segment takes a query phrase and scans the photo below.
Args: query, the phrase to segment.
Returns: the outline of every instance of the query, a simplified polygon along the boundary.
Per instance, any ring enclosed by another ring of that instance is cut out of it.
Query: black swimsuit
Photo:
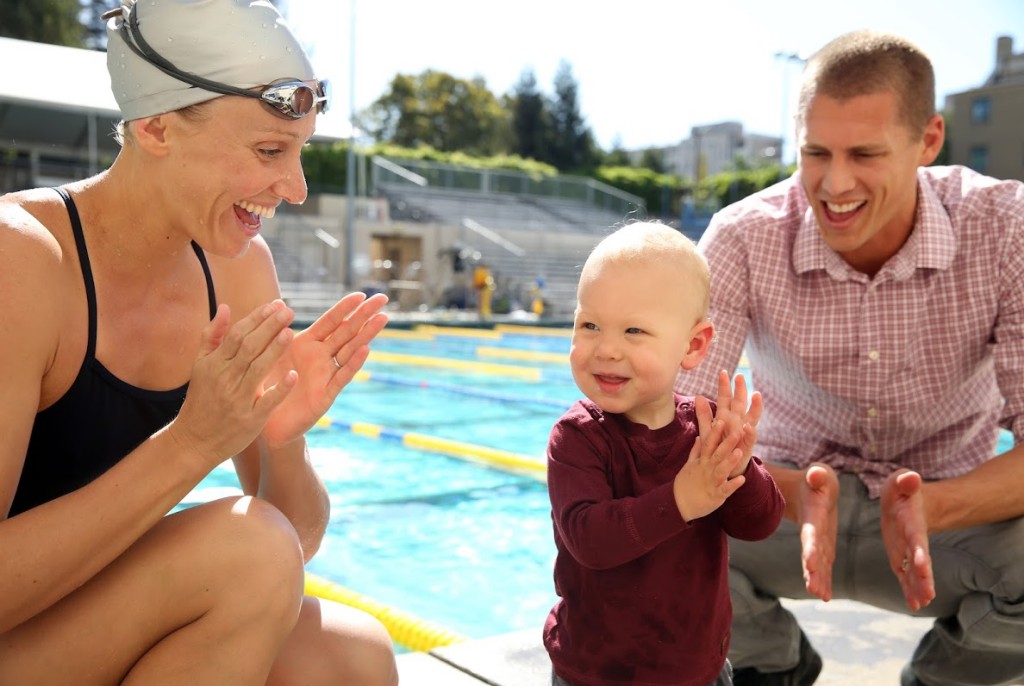
[[[176,389],[164,391],[148,390],[129,385],[112,374],[95,357],[97,318],[96,294],[80,219],[74,202],[64,189],[57,188],[67,207],[74,234],[88,302],[88,343],[84,359],[76,379],[66,393],[54,404],[36,415],[21,476],[9,515],[14,515],[80,488],[105,472],[177,415],[183,403],[188,383]],[[203,250],[193,242],[192,246],[203,268],[207,285],[211,320],[216,311],[214,286]]]

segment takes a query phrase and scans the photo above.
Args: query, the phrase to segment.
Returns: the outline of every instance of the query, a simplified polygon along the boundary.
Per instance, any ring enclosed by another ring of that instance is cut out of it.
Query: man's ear
[[[681,369],[686,370],[695,368],[705,356],[708,351],[714,335],[714,328],[711,322],[705,319],[697,323],[691,331],[689,345],[680,365]]]
[[[132,127],[133,138],[140,147],[155,156],[165,156],[168,151],[168,119],[163,115],[157,115],[127,122],[127,126]]]
[[[922,141],[923,145],[919,166],[927,166],[933,163],[941,151],[945,138],[945,122],[941,115],[935,113],[929,121],[925,128]]]

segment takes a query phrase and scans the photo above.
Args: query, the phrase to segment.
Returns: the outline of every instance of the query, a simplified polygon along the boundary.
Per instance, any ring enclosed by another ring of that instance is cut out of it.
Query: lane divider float
[[[557,363],[569,364],[569,357],[567,353],[529,350],[516,348],[510,348],[487,346],[480,346],[476,348],[476,353],[478,357],[488,357]]]
[[[357,435],[377,439],[384,439],[396,441],[407,447],[463,459],[507,472],[529,476],[540,481],[546,481],[546,461],[537,458],[484,446],[466,443],[445,438],[387,428],[376,424],[338,420],[326,416],[317,421],[316,426],[322,429],[333,429],[347,431]]]
[[[432,622],[381,603],[365,595],[359,593],[307,571],[305,575],[304,589],[306,594],[333,601],[364,611],[379,620],[386,628],[393,641],[411,650],[425,652],[441,647],[467,641],[467,637]]]
[[[369,354],[368,360],[374,362],[449,369],[475,373],[521,378],[536,381],[540,381],[543,375],[542,370],[538,368],[526,367],[448,358],[394,353],[372,350]]]

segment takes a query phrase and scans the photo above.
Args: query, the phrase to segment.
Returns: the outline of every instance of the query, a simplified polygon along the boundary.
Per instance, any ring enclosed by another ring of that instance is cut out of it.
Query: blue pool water
[[[539,631],[555,598],[551,573],[555,553],[546,486],[535,478],[491,469],[465,460],[408,448],[397,441],[364,437],[333,425],[308,433],[312,457],[332,496],[331,521],[320,550],[307,570],[385,604],[474,639],[534,627]],[[368,381],[354,381],[344,390],[326,416],[336,422],[360,422],[503,450],[543,461],[550,427],[578,396],[566,364],[476,355],[479,346],[568,354],[568,336],[504,336],[499,340],[438,336],[431,342],[382,337],[372,346],[375,351],[442,359],[477,360],[497,368],[538,369],[538,380],[412,365],[367,361]],[[201,500],[206,488],[211,498],[238,484],[227,465],[206,478],[195,495]]]
[[[310,571],[385,604],[475,639],[515,630],[541,627],[554,599],[551,572],[555,553],[545,484],[534,478],[491,469],[460,459],[406,447],[397,441],[361,436],[338,426],[341,421],[378,425],[399,433],[412,432],[498,449],[543,460],[550,427],[579,395],[565,363],[503,358],[479,354],[481,346],[535,351],[545,357],[568,351],[568,336],[529,336],[505,334],[498,340],[438,335],[424,342],[384,336],[374,343],[375,351],[436,359],[476,360],[495,365],[489,374],[369,359],[364,368],[370,378],[350,383],[327,414],[335,423],[308,434],[312,457],[331,494],[331,521],[320,551],[308,565]],[[195,498],[215,497],[238,483],[227,465],[211,474],[196,491]],[[538,381],[492,373],[507,367],[537,370]],[[1009,447],[1009,435],[1002,435],[1000,451]]]

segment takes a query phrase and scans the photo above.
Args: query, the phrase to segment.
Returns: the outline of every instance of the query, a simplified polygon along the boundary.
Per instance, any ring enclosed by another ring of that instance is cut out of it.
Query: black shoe
[[[783,672],[760,672],[755,668],[751,667],[735,669],[733,675],[733,686],[810,686],[814,684],[822,669],[822,661],[820,656],[811,645],[801,630],[799,650],[799,663],[793,668]]]

